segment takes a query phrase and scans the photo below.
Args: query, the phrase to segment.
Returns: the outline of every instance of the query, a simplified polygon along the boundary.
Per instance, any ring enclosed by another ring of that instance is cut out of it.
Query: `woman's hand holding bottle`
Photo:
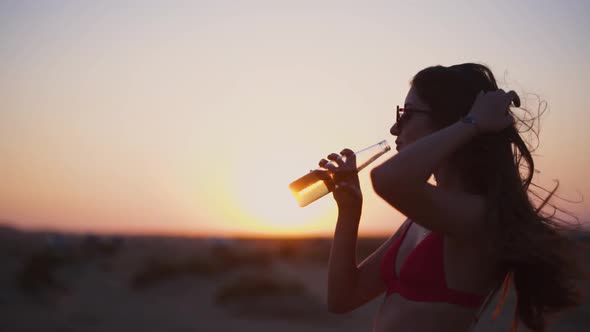
[[[319,161],[319,166],[329,171],[332,175],[334,186],[333,194],[340,211],[351,211],[360,213],[362,206],[363,198],[359,180],[355,153],[349,149],[343,149],[340,154],[332,153],[326,157],[329,160],[323,159]]]
[[[373,162],[391,149],[386,139],[361,150],[354,152],[349,149],[345,149],[339,154],[334,153],[329,155],[327,159],[322,159],[319,163],[320,168],[311,171],[307,174],[290,183],[289,187],[298,202],[299,206],[304,207],[331,192],[335,191],[334,195],[340,210],[346,209],[351,211],[356,209],[359,213],[362,205],[362,196],[357,173]]]

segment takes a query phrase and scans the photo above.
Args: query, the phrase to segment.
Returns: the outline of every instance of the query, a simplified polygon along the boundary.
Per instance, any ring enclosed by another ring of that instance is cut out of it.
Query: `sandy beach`
[[[383,297],[379,297],[365,306],[345,315],[330,314],[325,307],[325,286],[330,239],[284,240],[184,238],[158,237],[63,235],[44,232],[28,233],[5,227],[0,230],[2,268],[0,278],[1,331],[280,331],[371,331],[374,314]],[[556,327],[555,331],[585,331],[590,324],[590,304],[571,313]],[[491,320],[491,309],[497,298],[484,314],[476,331],[498,331],[505,328],[514,304],[512,293],[499,320]],[[363,257],[384,239],[361,239],[358,256]]]

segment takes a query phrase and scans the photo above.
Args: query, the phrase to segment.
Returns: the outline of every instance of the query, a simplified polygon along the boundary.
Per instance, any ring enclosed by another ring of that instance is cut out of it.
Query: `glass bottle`
[[[332,173],[324,168],[318,168],[290,183],[289,187],[298,203],[300,207],[306,206],[333,191],[335,186]],[[360,171],[391,149],[386,140],[383,141],[356,152],[355,151],[356,161],[356,171]],[[335,164],[332,160],[329,162]]]

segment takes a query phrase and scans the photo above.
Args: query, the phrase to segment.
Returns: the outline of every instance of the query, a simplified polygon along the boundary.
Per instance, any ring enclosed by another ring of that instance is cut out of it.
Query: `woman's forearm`
[[[376,190],[390,188],[396,188],[395,184],[403,183],[404,185],[419,184],[425,183],[440,164],[444,160],[450,156],[454,151],[471,139],[477,134],[477,129],[472,125],[460,122],[454,124],[427,136],[423,137],[407,147],[372,171],[373,184]]]
[[[355,288],[358,280],[358,272],[356,260],[356,247],[358,235],[358,230],[361,212],[360,211],[345,211],[339,210],[337,222],[329,259],[327,300],[330,311],[335,312],[339,312],[346,311],[348,307],[349,296]]]

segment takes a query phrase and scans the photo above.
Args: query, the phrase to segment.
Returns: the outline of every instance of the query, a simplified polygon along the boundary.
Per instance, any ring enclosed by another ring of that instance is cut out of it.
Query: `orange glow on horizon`
[[[14,1],[1,7],[2,70],[0,80],[0,218],[26,229],[44,228],[68,231],[223,236],[332,236],[338,211],[331,193],[301,209],[288,185],[317,166],[320,159],[348,148],[355,151],[391,136],[389,131],[395,117],[392,105],[403,103],[411,78],[426,66],[476,62],[487,64],[503,89],[531,92],[532,99],[522,93],[521,100],[536,116],[538,94],[551,108],[541,117],[540,148],[534,152],[535,166],[543,173],[532,181],[552,189],[554,178],[560,181],[559,195],[568,199],[587,198],[577,205],[554,201],[590,224],[589,129],[590,118],[585,97],[590,75],[579,75],[589,62],[587,35],[578,23],[587,21],[584,12],[575,6],[547,5],[548,10],[528,11],[530,19],[501,24],[491,34],[486,24],[473,24],[484,11],[488,22],[502,22],[507,16],[498,6],[480,5],[457,8],[433,1],[422,6],[385,2],[371,6],[356,4],[298,2],[295,7],[271,3],[234,2],[156,6],[111,5],[95,2],[65,2],[48,10]],[[364,207],[359,234],[391,234],[403,220],[403,216],[374,193],[366,169],[360,173]],[[552,44],[551,52],[542,52],[526,36],[541,35]],[[551,20],[555,25],[535,24]]]

